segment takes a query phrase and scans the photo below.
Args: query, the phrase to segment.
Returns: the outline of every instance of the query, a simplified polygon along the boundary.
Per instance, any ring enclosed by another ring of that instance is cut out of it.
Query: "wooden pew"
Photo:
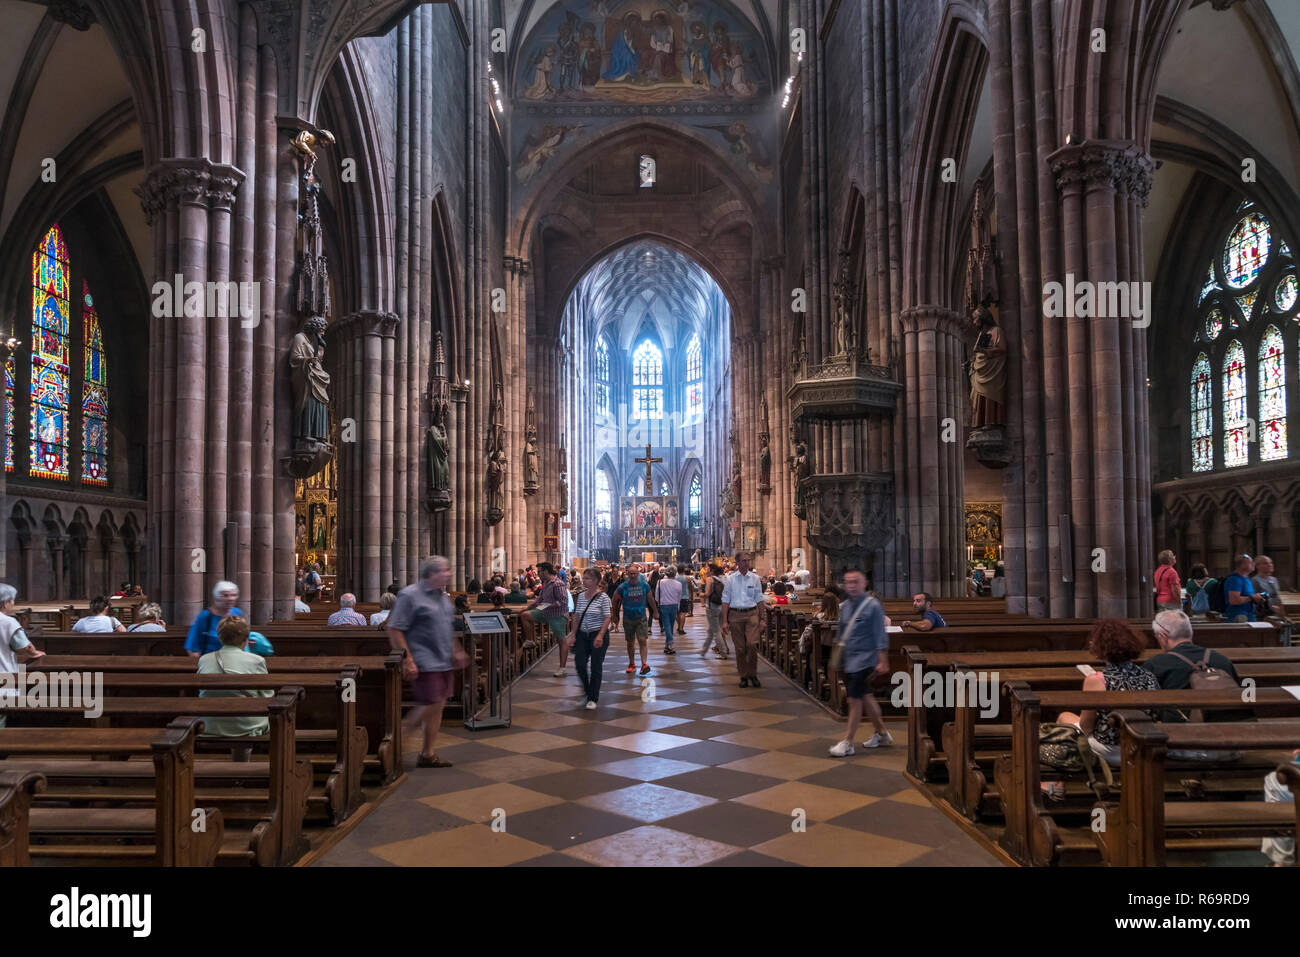
[[[195,831],[194,748],[199,722],[192,718],[177,719],[165,728],[123,729],[6,728],[0,731],[0,754],[8,756],[0,765],[0,772],[34,773],[35,757],[110,754],[126,758],[152,756],[152,762],[124,760],[111,763],[141,766],[155,784],[152,809],[101,809],[32,807],[28,814],[29,836],[37,842],[29,845],[29,856],[69,864],[142,864],[154,866],[209,866],[215,862],[224,838],[224,823],[220,810],[203,807],[203,828]]]
[[[1004,724],[977,724],[978,705],[967,702],[953,707],[953,721],[944,725],[941,736],[948,773],[948,800],[953,808],[972,820],[978,816],[985,798],[990,767],[983,766],[976,758],[977,750],[996,746],[1010,737],[1011,728]],[[1046,667],[1013,669],[997,672],[999,682],[1004,686],[1021,683],[1030,684],[1037,692],[1081,689],[1083,675],[1076,669]],[[1258,688],[1277,687],[1300,681],[1300,661],[1285,663],[1262,663],[1238,662],[1233,659],[1240,678],[1253,680]],[[980,672],[959,665],[954,668],[958,675],[975,675]],[[1226,655],[1234,649],[1223,649]],[[997,721],[1000,715],[989,720]]]
[[[280,675],[316,674],[338,675],[356,668],[357,689],[355,724],[365,732],[368,748],[362,768],[374,766],[378,785],[385,786],[394,782],[402,774],[402,700],[401,653],[390,652],[382,656],[336,657],[301,657],[276,655],[266,659],[271,681],[263,687],[278,687],[288,681]],[[28,663],[28,670],[102,672],[106,675],[122,672],[145,674],[195,675],[195,660],[187,656],[118,657],[109,655],[48,655]],[[322,744],[337,740],[337,710],[333,702],[312,695],[299,705],[299,741]]]
[[[1099,668],[1104,664],[1084,651],[926,653],[910,644],[904,648],[907,675],[924,675],[933,670],[943,671],[962,666],[977,670],[999,672],[1000,680],[1014,680],[1002,672],[1024,668],[1044,669],[1034,675],[1037,681],[1052,682],[1054,687],[1079,687],[1083,677],[1076,665],[1086,664]],[[908,733],[908,773],[918,780],[928,781],[938,769],[947,765],[947,746],[940,750],[936,743],[943,741],[942,732],[952,714],[951,709],[931,710],[922,699],[912,702],[907,711]],[[1300,648],[1268,645],[1261,647],[1222,647],[1217,649],[1237,665],[1250,665],[1249,673],[1241,676],[1257,677],[1261,684],[1278,685],[1300,665]],[[1143,650],[1138,660],[1143,661],[1162,653],[1157,647]],[[1262,667],[1272,663],[1279,668]]]
[[[1118,802],[1097,802],[1104,815],[1105,829],[1095,833],[1105,863],[1126,866],[1166,866],[1167,845],[1175,842],[1183,848],[1216,849],[1226,840],[1244,839],[1256,842],[1264,836],[1284,836],[1291,830],[1300,838],[1300,794],[1293,805],[1255,801],[1167,801],[1165,791],[1165,761],[1170,750],[1230,750],[1291,749],[1300,744],[1300,722],[1159,724],[1140,711],[1121,711],[1117,716],[1121,726],[1123,788]]]
[[[270,722],[268,763],[265,769],[249,766],[253,762],[228,762],[224,775],[214,768],[207,768],[208,779],[219,777],[224,781],[265,780],[267,791],[265,811],[251,828],[246,848],[221,847],[222,859],[260,866],[284,866],[298,859],[308,848],[302,825],[312,778],[309,763],[297,759],[295,734],[296,708],[304,693],[301,688],[284,687],[272,697],[191,698],[173,697],[151,698],[106,697],[101,703],[106,719],[189,719],[194,724],[206,717],[266,717]],[[49,782],[88,779],[103,781],[114,780],[124,785],[145,777],[142,762],[122,762],[45,760],[23,762],[24,768],[42,773]],[[82,708],[9,706],[7,712],[43,719],[85,719]],[[189,742],[185,770],[189,801],[193,805],[195,742]],[[39,727],[14,730],[62,734],[75,744],[77,732],[96,729]],[[0,731],[0,753],[7,749],[6,739]],[[227,745],[256,739],[222,739]],[[69,824],[70,815],[62,815],[59,825]],[[78,753],[100,753],[83,746]],[[115,731],[133,730],[128,728],[111,728]],[[86,797],[93,801],[93,790]]]
[[[1143,709],[1243,709],[1240,693],[1233,691],[1214,692],[1196,691],[1062,691],[1036,692],[1025,681],[1005,685],[1012,707],[1011,747],[995,759],[994,776],[1006,823],[998,844],[1019,861],[1041,867],[1075,855],[1096,856],[1099,849],[1088,825],[1068,830],[1058,827],[1055,815],[1066,809],[1047,807],[1041,788],[1041,770],[1038,750],[1041,715],[1044,710],[1081,712],[1086,709],[1103,708],[1115,711]],[[1258,690],[1255,701],[1247,707],[1274,716],[1300,716],[1300,701],[1279,687]],[[1204,763],[1189,763],[1180,765],[1202,777],[1219,773],[1218,767]],[[1242,774],[1244,768],[1261,776],[1270,766],[1241,764],[1224,773]],[[1177,725],[1161,726],[1170,730]]]
[[[45,787],[45,778],[36,772],[12,770],[0,770],[0,867],[11,866],[26,866],[30,864],[29,845],[29,812],[34,796]]]

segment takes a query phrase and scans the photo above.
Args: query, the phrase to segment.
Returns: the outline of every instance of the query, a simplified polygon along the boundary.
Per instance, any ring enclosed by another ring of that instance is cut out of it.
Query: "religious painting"
[[[547,510],[543,512],[543,516],[544,536],[551,537],[558,537],[560,525],[560,512]]]
[[[527,133],[514,163],[516,180],[521,186],[525,186],[534,180],[549,161],[559,152],[565,141],[579,135],[583,129],[583,125],[546,123]]]
[[[741,540],[745,549],[757,552],[764,550],[766,540],[765,527],[762,522],[743,522]]]
[[[543,536],[543,551],[548,552],[559,552],[559,538],[555,536]]]
[[[655,104],[685,101],[754,101],[769,87],[763,66],[762,43],[748,20],[725,4],[706,0],[575,0],[555,4],[535,25],[523,43],[515,95],[522,101],[538,103],[593,102]]]
[[[665,514],[664,504],[658,499],[643,499],[637,502],[635,510],[635,527],[639,529],[654,528],[662,528],[664,524]]]
[[[761,133],[753,129],[746,121],[737,119],[727,123],[705,123],[695,124],[697,129],[708,132],[724,141],[735,162],[747,171],[762,184],[770,184],[775,174],[760,140]]]
[[[620,503],[620,528],[630,528],[634,527],[634,522],[633,518],[635,509],[634,500],[630,498],[623,498]]]
[[[965,508],[966,532],[966,543],[971,546],[983,546],[1002,545],[1002,503],[966,503]]]
[[[680,511],[679,506],[679,500],[675,497],[670,497],[665,500],[665,526],[671,528],[676,528],[680,526],[679,515]]]

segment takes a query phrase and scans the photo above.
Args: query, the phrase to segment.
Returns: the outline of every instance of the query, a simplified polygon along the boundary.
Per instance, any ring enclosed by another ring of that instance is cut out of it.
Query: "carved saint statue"
[[[525,486],[535,488],[540,485],[540,475],[539,456],[537,444],[537,437],[534,432],[530,432],[526,439],[524,451]]]
[[[1004,403],[1006,383],[1006,348],[1002,333],[993,314],[987,307],[981,306],[975,312],[975,322],[979,331],[970,365],[972,415],[970,424],[973,429],[1004,424]]]
[[[311,316],[304,321],[301,331],[292,340],[290,356],[295,403],[295,413],[293,421],[293,433],[295,442],[305,446],[313,442],[327,443],[330,435],[328,409],[330,376],[322,367],[325,348],[324,331],[327,323],[323,317]]]
[[[486,485],[489,514],[495,513],[499,514],[503,513],[503,487],[508,465],[508,460],[502,449],[496,449],[491,454],[487,467]]]
[[[806,502],[806,495],[802,484],[812,474],[806,444],[801,441],[796,444],[794,454],[790,459],[790,465],[794,478],[794,501],[796,514],[802,517]]]
[[[759,456],[759,477],[758,486],[760,490],[765,492],[770,490],[772,456],[770,446],[770,436],[769,413],[765,391],[762,397],[761,416],[761,430],[759,436],[760,451]]]
[[[442,406],[435,408],[433,420],[427,431],[427,455],[429,474],[429,489],[433,500],[447,497],[439,495],[450,490],[449,462],[449,441],[446,423],[446,409]]]

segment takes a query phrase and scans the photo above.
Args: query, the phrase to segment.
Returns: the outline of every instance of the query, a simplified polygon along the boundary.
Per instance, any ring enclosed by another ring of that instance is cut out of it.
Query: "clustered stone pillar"
[[[938,306],[918,306],[902,311],[905,374],[908,385],[905,398],[909,440],[907,444],[908,473],[915,478],[905,486],[910,588],[945,597],[961,594],[964,534],[961,431],[963,390],[961,316]]]

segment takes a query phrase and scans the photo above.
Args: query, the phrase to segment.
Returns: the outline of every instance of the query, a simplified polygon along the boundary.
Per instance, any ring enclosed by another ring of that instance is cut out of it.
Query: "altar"
[[[621,559],[625,561],[657,562],[661,564],[669,564],[675,561],[680,547],[680,499],[676,496],[629,496],[620,500],[619,545]]]

